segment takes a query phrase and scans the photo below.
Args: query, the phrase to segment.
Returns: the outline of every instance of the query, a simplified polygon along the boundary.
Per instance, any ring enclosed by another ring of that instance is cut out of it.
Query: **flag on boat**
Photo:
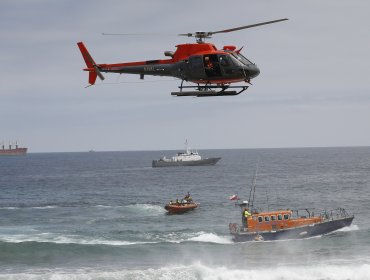
[[[228,198],[231,200],[239,200],[239,197],[235,194],[231,196]]]

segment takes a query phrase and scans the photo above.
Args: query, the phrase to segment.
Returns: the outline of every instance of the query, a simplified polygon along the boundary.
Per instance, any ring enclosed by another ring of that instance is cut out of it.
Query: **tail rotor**
[[[83,42],[78,42],[77,44],[80,50],[86,64],[87,68],[84,69],[84,71],[88,71],[89,73],[89,77],[88,81],[90,85],[94,85],[96,81],[97,76],[98,77],[102,80],[104,80],[105,79],[100,70],[98,65],[95,62],[88,51]]]

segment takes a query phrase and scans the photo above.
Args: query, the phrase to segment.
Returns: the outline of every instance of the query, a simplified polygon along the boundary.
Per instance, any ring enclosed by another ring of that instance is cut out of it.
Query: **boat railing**
[[[292,214],[297,218],[305,218],[320,217],[326,220],[333,220],[335,219],[348,217],[350,216],[346,211],[344,208],[339,208],[328,210],[319,209],[311,208],[308,208],[304,209],[298,209],[292,210]]]
[[[236,223],[229,223],[229,227],[230,233],[239,233],[240,231],[240,226]]]
[[[310,218],[315,216],[315,209],[313,208],[305,208],[303,209],[295,209],[290,211],[292,211],[292,215],[296,217],[297,218]]]
[[[344,208],[336,208],[338,209],[326,210],[325,210],[320,213],[320,217],[324,218],[326,220],[333,220],[343,218],[350,217],[350,216]]]

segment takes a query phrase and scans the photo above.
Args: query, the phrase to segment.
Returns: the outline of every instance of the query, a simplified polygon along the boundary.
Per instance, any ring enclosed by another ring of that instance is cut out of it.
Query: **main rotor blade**
[[[283,18],[285,19],[280,19],[271,21],[263,22],[255,24],[244,26],[228,29],[213,32],[209,32],[210,35],[214,34],[223,33],[231,32],[240,30],[250,28],[259,26],[263,25],[270,24],[274,23],[288,20],[288,18]]]
[[[185,33],[183,34],[178,34],[178,36],[183,36],[192,37],[196,34],[190,33]]]
[[[103,32],[102,35],[105,36],[175,36],[175,34],[171,34],[157,33],[107,33]]]

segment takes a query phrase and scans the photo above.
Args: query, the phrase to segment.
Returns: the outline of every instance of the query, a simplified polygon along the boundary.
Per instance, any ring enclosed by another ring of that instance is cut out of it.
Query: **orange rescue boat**
[[[169,214],[180,214],[193,210],[198,207],[198,204],[194,202],[189,192],[188,192],[183,199],[179,201],[180,200],[176,199],[176,202],[172,202],[172,200],[167,204],[166,204],[164,208],[168,211]]]
[[[238,242],[251,241],[275,240],[298,239],[307,238],[327,234],[347,226],[350,226],[354,218],[354,216],[347,213],[342,207],[334,210],[321,212],[316,216],[311,209],[301,209],[306,211],[306,215],[301,215],[299,210],[283,210],[263,212],[254,211],[250,214],[247,207],[242,212],[242,225],[240,226],[234,223],[229,223],[229,228],[234,241]],[[242,208],[245,204],[241,204]]]
[[[198,206],[198,204],[193,202],[182,203],[180,202],[178,203],[172,203],[166,204],[164,208],[168,211],[169,214],[182,214],[189,211],[196,209]]]
[[[242,213],[242,224],[232,223],[229,224],[230,233],[234,242],[273,240],[280,240],[308,238],[316,236],[324,235],[345,227],[350,226],[355,216],[348,214],[344,208],[340,208],[328,211],[320,211],[315,215],[313,209],[284,210],[268,211],[258,211],[254,207],[254,202],[258,165],[257,165],[250,192],[248,201],[244,201],[239,204]],[[239,200],[236,194],[229,199],[232,200]]]

